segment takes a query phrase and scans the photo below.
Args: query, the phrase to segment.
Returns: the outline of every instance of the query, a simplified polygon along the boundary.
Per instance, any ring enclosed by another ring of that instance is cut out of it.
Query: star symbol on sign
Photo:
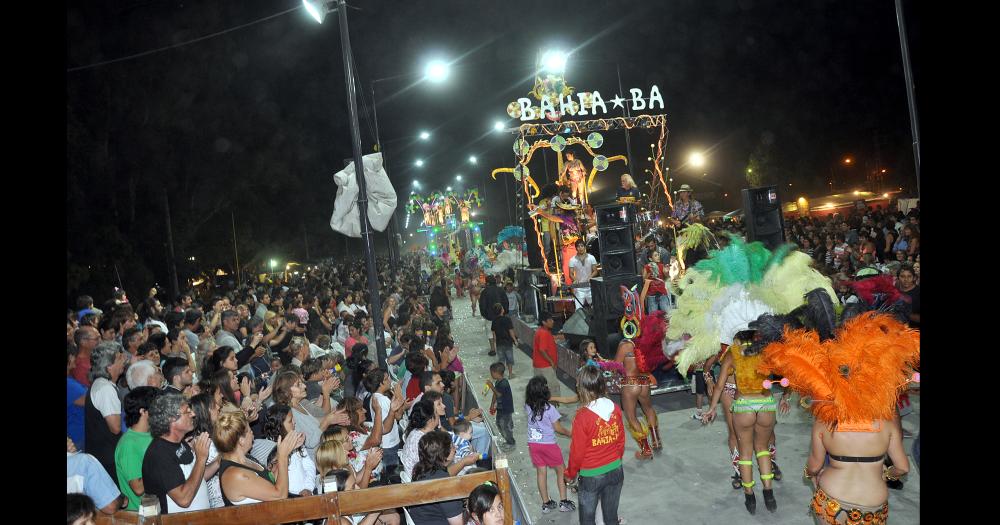
[[[613,108],[616,107],[623,108],[624,110],[623,102],[627,99],[622,99],[617,93],[615,98],[610,100],[613,102]]]

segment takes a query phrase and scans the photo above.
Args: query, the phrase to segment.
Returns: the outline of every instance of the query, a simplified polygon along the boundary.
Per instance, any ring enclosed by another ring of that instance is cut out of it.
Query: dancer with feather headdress
[[[667,334],[672,340],[690,336],[677,358],[678,370],[682,372],[704,362],[705,377],[713,400],[702,417],[705,422],[714,420],[716,404],[722,401],[729,431],[729,448],[734,469],[733,488],[744,488],[748,510],[757,508],[752,489],[754,483],[749,475],[752,462],[748,458],[756,449],[765,487],[765,501],[770,511],[775,507],[771,485],[771,479],[780,479],[780,471],[774,461],[773,430],[778,404],[770,394],[746,384],[750,375],[745,372],[757,357],[744,351],[754,332],[748,325],[763,314],[785,313],[802,304],[807,291],[818,288],[835,297],[830,281],[812,268],[810,258],[786,245],[770,251],[759,242],[747,243],[732,235],[726,248],[710,251],[709,256],[688,269],[679,285],[681,292]],[[716,361],[723,364],[718,389],[710,371]],[[783,413],[788,410],[787,396],[783,395],[780,404]],[[768,430],[753,434],[754,424]]]
[[[837,310],[826,294],[819,290],[808,293],[804,311],[807,328],[777,330],[762,338],[763,356],[757,370],[760,374],[777,373],[783,375],[790,388],[812,400],[809,406],[815,416],[810,453],[803,475],[813,481],[815,491],[810,506],[817,524],[883,525],[888,519],[888,493],[885,481],[897,480],[908,472],[908,459],[902,445],[902,430],[895,412],[897,398],[911,382],[919,382],[919,333],[904,324],[908,316],[905,299],[895,298],[876,281],[855,288],[864,302],[848,305],[838,317]],[[892,460],[891,465],[883,463],[886,456]],[[824,466],[826,455],[831,460]]]
[[[658,450],[662,449],[656,412],[651,403],[650,390],[656,386],[656,379],[651,373],[668,361],[662,349],[662,343],[667,327],[667,320],[665,312],[658,310],[642,318],[640,328],[640,335],[635,339],[625,339],[618,344],[615,360],[623,365],[625,376],[621,384],[621,403],[627,422],[628,430],[639,446],[639,450],[636,454],[636,459],[652,459],[654,449]],[[645,423],[639,421],[636,412],[636,403],[638,403],[645,417]]]

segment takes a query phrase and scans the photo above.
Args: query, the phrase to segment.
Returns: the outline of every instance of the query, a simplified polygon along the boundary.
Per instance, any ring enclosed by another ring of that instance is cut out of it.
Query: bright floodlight
[[[452,187],[450,186],[449,185],[446,189],[446,191],[450,191],[448,192],[452,191]]]
[[[426,131],[421,131],[419,135],[419,138],[423,140],[428,140],[430,137],[430,133]]]
[[[546,52],[542,57],[542,64],[545,72],[561,74],[565,71],[567,60],[567,56],[564,52],[556,50],[552,50]]]
[[[413,186],[417,188],[421,187],[419,181],[415,180],[413,182]]]
[[[462,176],[459,174],[460,175],[456,175],[456,180],[460,181],[462,180]]]
[[[500,121],[496,121],[494,125],[494,129],[497,131],[503,131],[504,127],[504,124]]]
[[[326,0],[303,0],[304,9],[319,23],[323,22],[327,13],[332,10],[328,7],[329,2]]]
[[[421,159],[417,159],[415,162],[415,166],[420,167],[421,167],[425,164],[424,163]]]
[[[472,164],[477,164],[477,157],[473,155],[469,157],[469,162]]]
[[[705,162],[704,156],[700,152],[695,152],[690,154],[688,161],[693,167],[700,167],[704,166]]]
[[[432,82],[439,83],[447,79],[450,72],[450,66],[445,62],[439,60],[435,60],[428,63],[425,73],[426,74],[426,78]]]

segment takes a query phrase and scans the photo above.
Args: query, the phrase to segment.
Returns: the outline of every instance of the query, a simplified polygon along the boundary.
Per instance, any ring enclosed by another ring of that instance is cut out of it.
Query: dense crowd
[[[121,289],[98,308],[92,298],[84,295],[67,315],[67,469],[69,522],[95,508],[105,513],[158,505],[160,514],[191,511],[450,476],[489,469],[490,438],[479,408],[465,409],[463,369],[450,328],[450,290],[455,274],[450,269],[434,269],[425,256],[406,256],[395,268],[379,260],[382,312],[374,312],[362,263],[325,261],[283,281],[241,283],[232,289],[191,290],[166,303],[156,287],[135,305]],[[495,485],[482,485],[468,499],[407,508],[414,522],[502,523],[502,509]],[[400,508],[345,518],[344,523],[400,523]],[[381,322],[388,360],[377,364],[374,316]],[[470,292],[480,293],[478,283],[470,283]],[[497,289],[491,278],[486,295]]]

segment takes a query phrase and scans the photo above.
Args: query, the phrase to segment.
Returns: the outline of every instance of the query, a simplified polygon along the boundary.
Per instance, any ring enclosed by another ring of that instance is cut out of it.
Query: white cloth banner
[[[369,222],[375,231],[384,231],[388,224],[397,205],[397,196],[383,167],[381,152],[363,156],[368,201],[367,210]],[[334,174],[334,180],[338,187],[334,208],[329,224],[333,230],[351,237],[361,238],[361,230],[357,206],[358,188],[353,161],[342,170]]]

